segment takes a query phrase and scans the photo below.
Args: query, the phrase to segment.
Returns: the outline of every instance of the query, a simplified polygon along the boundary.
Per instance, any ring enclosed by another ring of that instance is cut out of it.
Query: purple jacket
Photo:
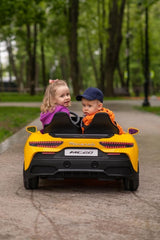
[[[40,120],[42,123],[44,129],[44,125],[45,125],[49,124],[52,120],[53,116],[56,114],[54,113],[61,112],[65,112],[69,115],[70,113],[68,109],[68,108],[65,107],[60,105],[57,105],[54,111],[55,112],[51,112],[43,113],[41,111],[40,116]]]

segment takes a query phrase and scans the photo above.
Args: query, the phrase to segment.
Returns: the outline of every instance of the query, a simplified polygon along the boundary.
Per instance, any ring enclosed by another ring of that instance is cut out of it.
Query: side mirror
[[[135,135],[139,133],[139,129],[135,128],[128,128],[127,132],[130,134]]]
[[[37,132],[37,127],[35,126],[28,126],[27,128],[26,126],[26,130],[28,133],[32,133]]]

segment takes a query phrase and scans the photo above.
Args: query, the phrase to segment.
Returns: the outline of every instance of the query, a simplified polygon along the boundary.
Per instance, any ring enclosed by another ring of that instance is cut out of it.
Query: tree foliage
[[[96,86],[102,89],[106,96],[113,96],[116,88],[125,88],[130,92],[138,90],[142,92],[142,86],[145,79],[144,75],[145,49],[145,9],[148,8],[149,14],[149,42],[150,74],[150,87],[153,94],[157,93],[160,85],[158,78],[160,70],[158,58],[159,48],[159,31],[160,1],[155,0],[71,0],[14,0],[0,0],[0,42],[5,42],[7,49],[9,58],[8,65],[4,65],[1,58],[0,63],[0,82],[2,86],[2,77],[8,72],[10,77],[16,76],[19,91],[26,89],[32,95],[36,94],[37,89],[46,87],[49,78],[58,78],[66,80],[75,95],[88,86]],[[130,76],[130,81],[126,78],[128,73]],[[127,58],[129,64],[127,68]]]

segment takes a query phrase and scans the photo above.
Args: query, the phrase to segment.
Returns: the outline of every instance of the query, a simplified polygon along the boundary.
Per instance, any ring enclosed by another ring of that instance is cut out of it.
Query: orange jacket
[[[119,124],[115,122],[115,116],[113,112],[108,109],[107,109],[103,107],[101,111],[98,111],[92,114],[85,116],[82,120],[83,124],[82,127],[82,133],[84,133],[84,128],[83,126],[88,126],[90,124],[94,117],[96,113],[101,112],[106,112],[109,116],[113,124],[117,126],[119,130],[119,134],[121,134],[125,133],[122,128]]]

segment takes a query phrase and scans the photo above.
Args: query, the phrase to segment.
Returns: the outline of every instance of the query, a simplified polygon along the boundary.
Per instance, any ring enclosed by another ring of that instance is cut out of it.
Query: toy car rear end
[[[90,179],[107,180],[118,179],[123,180],[124,188],[127,190],[136,191],[139,185],[138,148],[137,144],[133,136],[128,133],[120,135],[108,133],[93,134],[67,133],[53,134],[48,133],[42,134],[38,131],[30,135],[26,143],[24,151],[24,168],[23,172],[24,176],[24,185],[26,189],[34,189],[38,187],[39,178],[47,178],[56,180],[71,179]]]

